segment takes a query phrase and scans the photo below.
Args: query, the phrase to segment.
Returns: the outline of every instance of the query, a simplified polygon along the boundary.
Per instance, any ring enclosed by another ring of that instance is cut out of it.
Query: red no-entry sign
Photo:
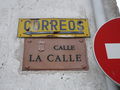
[[[94,51],[96,58],[96,59],[98,62],[103,71],[115,82],[118,84],[120,84],[120,18],[116,18],[118,19],[114,19],[108,22],[102,26],[96,34],[94,40]]]

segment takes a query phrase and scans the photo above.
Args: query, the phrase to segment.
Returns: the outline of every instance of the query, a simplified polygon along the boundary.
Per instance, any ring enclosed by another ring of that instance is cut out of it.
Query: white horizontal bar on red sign
[[[106,50],[108,59],[120,59],[120,43],[105,43]]]

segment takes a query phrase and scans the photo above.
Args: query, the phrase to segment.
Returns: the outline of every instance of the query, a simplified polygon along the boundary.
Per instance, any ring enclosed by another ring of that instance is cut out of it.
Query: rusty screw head
[[[84,40],[79,40],[80,43],[83,43]]]
[[[25,69],[28,70],[30,69],[30,66],[26,66]]]
[[[28,43],[32,43],[31,39],[30,41],[29,39]]]

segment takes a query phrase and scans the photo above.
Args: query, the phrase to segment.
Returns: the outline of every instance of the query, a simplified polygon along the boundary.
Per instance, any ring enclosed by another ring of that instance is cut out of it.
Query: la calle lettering
[[[65,56],[67,55],[56,55],[50,54],[46,57],[47,61],[52,62],[76,62],[81,61],[81,55],[79,54],[74,55],[76,56],[71,55]],[[32,62],[41,62],[42,60],[39,54],[38,56],[34,58],[33,55],[29,55],[29,61]],[[74,57],[74,58],[73,59],[73,57]]]
[[[70,55],[72,54],[68,55],[63,54],[65,55],[57,55],[49,54],[48,56],[47,54],[46,60],[50,62],[76,62],[81,61],[81,56],[82,55],[78,54]],[[54,48],[52,49],[57,50],[75,50],[75,46],[73,45],[56,45],[52,47]],[[37,55],[37,57],[33,57],[33,55],[29,55],[29,61],[32,62],[41,62],[43,59],[42,60],[40,55]]]

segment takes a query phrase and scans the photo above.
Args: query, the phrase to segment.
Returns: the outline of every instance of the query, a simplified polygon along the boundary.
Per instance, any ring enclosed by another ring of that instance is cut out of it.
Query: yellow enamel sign
[[[19,19],[18,33],[18,37],[88,37],[90,36],[88,24],[88,20],[86,19],[72,19],[56,18],[39,18],[37,19]]]

